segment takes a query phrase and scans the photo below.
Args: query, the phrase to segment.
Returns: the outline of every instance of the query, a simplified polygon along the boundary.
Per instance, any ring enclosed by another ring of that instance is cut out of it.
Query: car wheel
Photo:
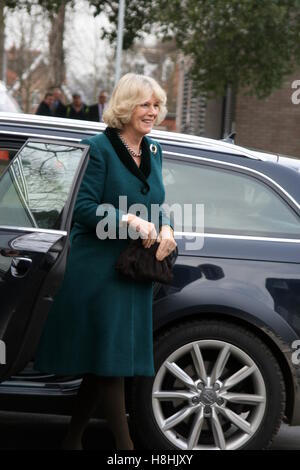
[[[221,321],[203,321],[184,323],[170,329],[157,337],[154,344],[156,377],[136,377],[132,385],[130,405],[130,420],[133,435],[138,447],[146,449],[211,450],[263,449],[270,445],[281,424],[285,406],[285,391],[282,373],[276,360],[268,347],[253,333],[242,327]]]

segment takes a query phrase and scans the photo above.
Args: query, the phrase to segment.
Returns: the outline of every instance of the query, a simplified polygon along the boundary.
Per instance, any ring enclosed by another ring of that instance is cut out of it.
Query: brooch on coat
[[[150,144],[150,151],[155,155],[157,152],[157,146],[154,144]]]

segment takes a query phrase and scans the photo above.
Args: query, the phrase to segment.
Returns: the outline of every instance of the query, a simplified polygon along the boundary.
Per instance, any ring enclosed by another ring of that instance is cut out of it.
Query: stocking
[[[117,449],[133,449],[133,444],[130,437],[127,420],[125,406],[124,381],[124,377],[102,377],[91,374],[87,374],[83,378],[76,400],[76,405],[71,420],[68,431],[62,445],[63,449],[82,449],[82,435],[94,411],[100,406],[104,412],[107,423],[114,436]]]

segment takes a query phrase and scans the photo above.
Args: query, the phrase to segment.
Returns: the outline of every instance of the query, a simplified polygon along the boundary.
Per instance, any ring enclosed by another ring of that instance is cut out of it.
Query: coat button
[[[144,195],[146,195],[148,192],[150,190],[146,187],[142,187],[141,189],[141,193]]]

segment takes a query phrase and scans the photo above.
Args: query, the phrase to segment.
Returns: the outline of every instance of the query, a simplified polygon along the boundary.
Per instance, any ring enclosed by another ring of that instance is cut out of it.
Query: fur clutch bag
[[[138,282],[157,282],[165,284],[170,284],[173,279],[173,274],[172,269],[178,255],[178,248],[177,248],[161,261],[157,260],[155,255],[160,243],[156,242],[149,248],[144,248],[141,237],[140,239],[130,241],[127,248],[120,254],[115,267],[118,272],[122,275],[132,279]]]

